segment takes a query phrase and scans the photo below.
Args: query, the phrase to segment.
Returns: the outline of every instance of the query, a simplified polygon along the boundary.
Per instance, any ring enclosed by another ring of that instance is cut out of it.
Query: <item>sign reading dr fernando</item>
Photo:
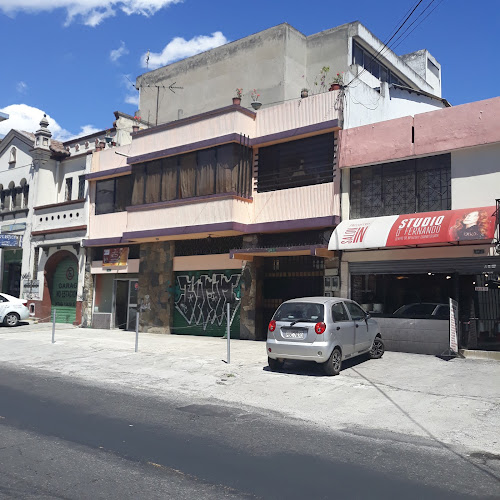
[[[337,227],[332,235],[329,246],[329,250],[343,250],[373,248],[394,247],[413,245],[422,246],[464,241],[475,242],[493,239],[495,227],[494,207],[480,207],[476,208],[379,217],[344,221]]]

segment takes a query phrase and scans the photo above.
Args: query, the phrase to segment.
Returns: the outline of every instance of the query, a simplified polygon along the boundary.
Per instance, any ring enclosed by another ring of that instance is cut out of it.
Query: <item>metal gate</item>
[[[56,310],[56,323],[68,323],[73,324],[76,320],[76,304],[78,281],[78,273],[77,262],[70,258],[65,258],[58,264],[53,276],[51,295],[52,308],[51,317],[53,314],[54,307]]]

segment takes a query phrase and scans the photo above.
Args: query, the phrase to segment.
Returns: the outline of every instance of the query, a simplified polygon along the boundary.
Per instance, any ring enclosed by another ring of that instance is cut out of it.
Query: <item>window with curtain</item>
[[[197,156],[196,152],[181,155],[179,159],[180,189],[180,198],[190,198],[196,196],[196,182],[197,160]]]
[[[145,189],[145,203],[156,203],[160,201],[161,185],[162,168],[162,164],[161,160],[157,160],[147,164],[146,170]]]
[[[198,152],[196,179],[197,191],[197,196],[201,196],[213,194],[215,193],[215,180],[216,158],[216,149],[208,149],[206,150],[202,150]]]
[[[178,172],[177,157],[170,157],[163,159],[162,164],[161,196],[161,201],[169,201],[174,200],[178,198]]]
[[[139,205],[144,204],[145,175],[145,165],[134,166],[134,177],[132,195],[132,205]]]
[[[235,193],[247,197],[251,195],[252,170],[252,150],[239,144],[231,143],[215,147],[153,161],[134,166],[132,196],[132,205],[139,205],[145,203],[155,203],[159,201],[169,201],[222,193]]]

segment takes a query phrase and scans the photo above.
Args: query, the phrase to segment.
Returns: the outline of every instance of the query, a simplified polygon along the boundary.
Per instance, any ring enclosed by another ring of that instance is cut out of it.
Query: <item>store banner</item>
[[[103,262],[102,267],[123,267],[127,265],[129,251],[129,247],[113,247],[111,248],[104,249],[103,254]]]
[[[475,208],[389,216],[350,220],[341,222],[332,234],[329,244],[329,250],[351,250],[360,249],[443,244],[462,241],[475,242],[485,241],[493,239],[495,228],[495,207],[481,207]]]
[[[21,235],[7,234],[0,234],[0,248],[18,248],[22,247],[23,241],[23,236]]]
[[[450,298],[449,300],[450,306],[450,318],[449,322],[450,334],[450,350],[458,354],[458,302]]]

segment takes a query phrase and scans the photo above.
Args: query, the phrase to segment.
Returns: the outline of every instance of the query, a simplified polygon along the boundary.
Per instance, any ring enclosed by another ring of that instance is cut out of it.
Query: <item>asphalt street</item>
[[[166,391],[156,396],[109,385],[84,383],[71,377],[42,370],[9,367],[0,367],[0,498],[122,499],[127,498],[268,498],[272,499],[337,498],[394,498],[417,499],[498,498],[500,494],[500,462],[484,455],[468,455],[429,439],[388,432],[350,432],[328,431],[316,424],[267,410]]]

